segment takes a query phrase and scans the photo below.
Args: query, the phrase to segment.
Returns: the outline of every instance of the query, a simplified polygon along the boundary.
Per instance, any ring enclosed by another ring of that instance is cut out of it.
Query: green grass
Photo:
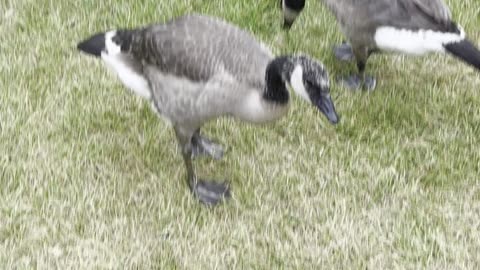
[[[377,90],[370,94],[350,92],[333,83],[332,93],[342,120],[338,126],[331,126],[315,109],[295,98],[288,115],[273,125],[254,126],[227,119],[208,124],[203,130],[230,148],[223,161],[200,160],[196,165],[201,175],[231,181],[234,199],[213,209],[202,207],[190,195],[184,182],[185,173],[172,130],[156,117],[148,104],[128,91],[97,61],[77,52],[74,47],[78,41],[95,32],[118,27],[130,27],[167,19],[193,11],[219,16],[252,32],[278,53],[304,52],[324,62],[333,77],[353,71],[354,65],[334,62],[331,47],[343,39],[331,15],[316,1],[308,1],[306,10],[288,35],[282,31],[280,12],[274,0],[175,1],[171,0],[93,1],[0,0],[0,269],[346,269],[478,269],[480,265],[480,73],[447,56],[432,55],[421,58],[394,55],[374,56],[367,69],[379,79]],[[474,43],[480,45],[480,6],[476,0],[450,1],[449,5],[455,17],[464,27]]]

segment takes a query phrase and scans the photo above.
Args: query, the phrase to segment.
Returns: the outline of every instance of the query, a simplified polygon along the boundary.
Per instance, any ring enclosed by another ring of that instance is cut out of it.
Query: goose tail
[[[105,33],[98,33],[82,41],[77,44],[77,49],[85,53],[96,57],[100,57],[102,51],[105,51],[106,42],[105,41]]]
[[[448,43],[443,45],[446,51],[456,57],[479,70],[480,70],[480,52],[472,42],[465,38],[457,42]]]

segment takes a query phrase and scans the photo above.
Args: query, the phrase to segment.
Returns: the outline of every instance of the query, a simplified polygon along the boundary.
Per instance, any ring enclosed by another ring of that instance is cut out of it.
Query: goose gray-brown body
[[[286,84],[289,83],[297,94],[317,107],[333,123],[339,121],[329,94],[328,74],[321,64],[305,56],[282,56],[274,58],[269,50],[250,34],[234,26],[216,18],[194,14],[179,17],[164,24],[157,24],[136,29],[111,31],[95,35],[78,44],[78,48],[83,52],[99,57],[116,72],[123,84],[141,96],[151,101],[156,111],[173,125],[182,153],[187,171],[187,183],[194,194],[204,203],[215,204],[223,197],[229,195],[229,188],[223,183],[216,183],[197,179],[191,159],[194,154],[206,154],[216,158],[221,157],[221,147],[200,135],[199,129],[205,122],[221,116],[232,116],[248,122],[261,123],[272,121],[277,119],[286,113],[290,99]]]
[[[135,62],[136,72],[148,78],[151,97],[159,113],[173,123],[187,123],[191,125],[198,126],[215,117],[226,115],[232,115],[251,122],[263,122],[279,117],[285,113],[286,107],[275,104],[261,104],[254,113],[248,107],[251,102],[261,102],[261,95],[265,86],[265,71],[268,64],[273,58],[272,54],[249,34],[220,20],[207,18],[202,16],[193,15],[181,17],[166,24],[153,25],[137,31],[131,38],[129,52],[131,56],[131,62]],[[109,58],[108,54],[102,57]]]

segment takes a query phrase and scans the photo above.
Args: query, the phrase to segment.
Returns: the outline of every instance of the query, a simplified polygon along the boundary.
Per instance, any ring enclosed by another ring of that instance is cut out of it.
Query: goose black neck
[[[286,82],[290,77],[293,70],[293,65],[290,60],[290,57],[286,56],[282,56],[276,58],[269,63],[266,70],[265,81],[266,84],[264,94],[263,96],[265,100],[282,104],[288,103],[289,99],[289,94],[286,86]]]
[[[298,12],[302,11],[305,5],[305,0],[281,0],[284,1],[285,6],[288,7],[288,8]]]
[[[121,51],[124,52],[129,52],[131,49],[132,42],[133,40],[133,36],[135,32],[134,30],[122,29],[116,31],[116,35],[112,39],[115,43],[120,45],[121,47]]]

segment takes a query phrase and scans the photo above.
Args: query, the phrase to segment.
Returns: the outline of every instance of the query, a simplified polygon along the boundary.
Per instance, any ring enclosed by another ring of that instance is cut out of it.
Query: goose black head
[[[330,90],[329,77],[328,73],[322,64],[312,59],[305,56],[299,56],[294,59],[293,64],[294,65],[293,70],[290,76],[290,84],[295,92],[304,99],[310,102],[322,112],[332,124],[337,124],[339,121],[339,117],[336,112],[335,107],[330,95]]]

